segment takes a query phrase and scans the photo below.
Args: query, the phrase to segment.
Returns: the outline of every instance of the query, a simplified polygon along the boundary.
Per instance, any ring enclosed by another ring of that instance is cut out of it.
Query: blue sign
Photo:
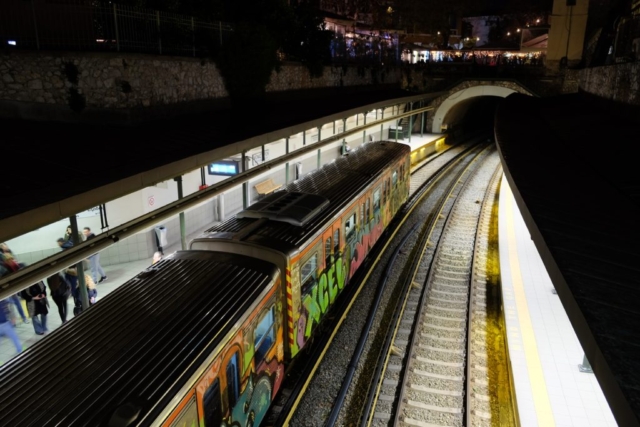
[[[232,160],[226,160],[222,161],[219,161],[208,165],[208,174],[213,175],[232,176],[238,174],[240,171],[240,162]]]

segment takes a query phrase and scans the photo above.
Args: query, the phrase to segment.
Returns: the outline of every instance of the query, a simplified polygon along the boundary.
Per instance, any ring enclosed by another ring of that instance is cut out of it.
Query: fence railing
[[[3,4],[0,14],[0,43],[19,49],[138,52],[188,56],[201,56],[209,54],[223,44],[233,30],[230,24],[218,21],[208,22],[188,16],[109,3],[87,0],[11,0]]]

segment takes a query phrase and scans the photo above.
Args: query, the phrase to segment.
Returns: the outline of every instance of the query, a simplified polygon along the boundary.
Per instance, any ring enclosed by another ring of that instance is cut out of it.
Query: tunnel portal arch
[[[526,95],[533,95],[529,91],[521,86],[517,83],[508,81],[491,83],[466,81],[460,84],[449,91],[445,94],[433,100],[431,104],[434,108],[434,112],[429,119],[427,126],[433,133],[443,133],[443,125],[448,113],[460,102],[473,98],[485,96],[501,97],[503,98],[515,92],[522,93]]]

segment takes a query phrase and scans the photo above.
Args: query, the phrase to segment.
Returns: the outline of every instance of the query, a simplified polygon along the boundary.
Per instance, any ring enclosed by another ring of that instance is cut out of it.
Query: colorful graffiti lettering
[[[330,268],[322,273],[316,285],[312,287],[309,293],[303,295],[302,304],[307,315],[301,312],[298,324],[298,339],[300,336],[300,331],[304,328],[304,342],[310,337],[315,326],[320,322],[322,315],[326,312],[346,283],[345,264],[344,260],[339,256],[336,261],[332,263]],[[297,340],[301,348],[300,339]]]
[[[383,230],[383,225],[379,222],[377,223],[370,223],[365,226],[363,230],[359,231],[357,242],[354,242],[352,252],[354,254],[351,260],[351,266],[349,276],[350,279],[358,268],[360,267],[366,256],[381,235]]]
[[[323,316],[328,310],[363,261],[365,257],[382,234],[385,225],[381,213],[377,211],[372,221],[364,227],[358,231],[356,239],[352,242],[345,245],[345,251],[335,261],[330,264],[330,268],[321,273],[317,282],[308,292],[302,295],[302,305],[298,320],[295,325],[296,329],[296,342],[298,348],[302,348],[320,322]]]

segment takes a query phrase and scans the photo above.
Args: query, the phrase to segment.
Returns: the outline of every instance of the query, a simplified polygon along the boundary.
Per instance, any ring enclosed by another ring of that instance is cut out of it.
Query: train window
[[[205,426],[214,426],[219,427],[222,423],[222,411],[220,387],[219,379],[216,378],[204,394],[203,399]]]
[[[340,229],[336,229],[338,230],[335,230],[333,239],[334,241],[334,257],[338,257],[339,256],[340,248]]]
[[[397,171],[394,170],[393,174],[392,175],[392,188],[396,188],[397,186],[398,175]]]
[[[369,222],[371,217],[370,206],[370,200],[368,196],[365,202],[365,223],[367,223]]]
[[[387,192],[387,198],[388,200],[391,196],[391,187],[390,180],[388,177],[386,184],[387,184],[386,188]]]
[[[365,223],[364,214],[364,203],[362,203],[360,204],[359,213],[359,223],[361,227]]]
[[[373,208],[374,214],[380,210],[380,188],[378,188],[374,191],[373,196]]]
[[[332,262],[331,261],[332,241],[331,237],[326,238],[325,247],[325,268],[328,268],[327,269],[331,266]]]
[[[263,314],[256,327],[254,335],[255,351],[255,362],[257,367],[259,362],[265,359],[267,351],[272,347],[276,340],[275,331],[275,322],[274,307],[272,306],[268,311]]]
[[[346,220],[345,225],[345,237],[348,241],[356,231],[355,223],[356,221],[356,214],[354,213]]]
[[[301,284],[302,282],[301,291],[303,294],[307,293],[315,284],[317,280],[317,268],[318,264],[317,259],[317,253],[316,253],[306,261],[303,265],[301,269]]]
[[[227,391],[227,395],[230,409],[236,405],[239,395],[239,390],[240,382],[239,378],[238,357],[237,351],[231,358],[228,363],[226,369]]]

